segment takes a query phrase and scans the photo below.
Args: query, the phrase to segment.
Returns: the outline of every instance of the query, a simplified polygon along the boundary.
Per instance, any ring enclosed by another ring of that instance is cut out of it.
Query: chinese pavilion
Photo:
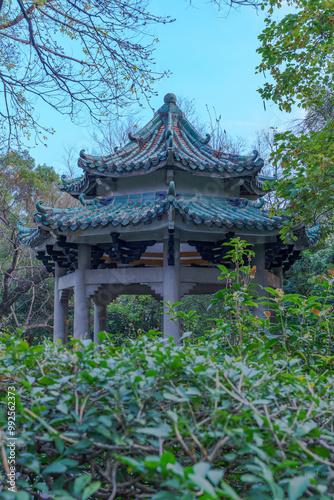
[[[90,301],[94,300],[94,341],[98,332],[106,328],[106,305],[121,294],[150,294],[160,301],[179,302],[184,294],[211,294],[219,289],[217,264],[222,263],[228,266],[224,257],[227,247],[221,245],[237,235],[254,245],[257,282],[261,285],[282,286],[282,268],[287,269],[298,257],[302,249],[318,242],[318,228],[306,230],[303,226],[293,231],[298,240],[283,244],[279,236],[283,218],[270,215],[264,208],[264,182],[271,179],[260,174],[264,163],[255,150],[252,156],[231,155],[209,147],[210,136],[202,137],[194,128],[177,105],[175,95],[171,93],[165,96],[163,105],[148,124],[135,135],[129,134],[129,143],[107,156],[92,156],[81,151],[78,164],[83,170],[82,177],[70,180],[63,176],[60,188],[81,201],[81,206],[65,209],[46,207],[38,200],[35,218],[38,228],[25,228],[19,223],[19,238],[22,243],[34,249],[38,257],[55,277],[54,318],[54,340],[66,341],[68,326],[68,300],[74,292],[74,338],[83,338],[90,335]],[[165,313],[163,317],[163,333],[179,340],[179,325]]]

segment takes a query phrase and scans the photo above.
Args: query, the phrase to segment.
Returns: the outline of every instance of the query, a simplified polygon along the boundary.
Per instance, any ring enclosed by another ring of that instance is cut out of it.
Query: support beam
[[[170,261],[169,251],[170,251],[169,239],[165,239],[163,242],[163,301],[171,303],[179,302],[181,297],[180,290],[180,243],[179,239],[174,239],[174,265],[168,265],[168,261]],[[180,343],[180,321],[178,318],[175,322],[171,320],[169,315],[165,312],[163,316],[163,332],[164,336],[171,337],[173,338],[175,343]]]
[[[91,249],[90,245],[84,244],[78,244],[78,268],[75,272],[74,301],[74,337],[79,339],[90,338],[90,326],[89,317],[90,301],[87,299],[86,294],[85,271],[90,269],[91,259]]]
[[[60,277],[64,276],[66,269],[60,267],[56,262],[55,264],[55,279],[54,302],[54,323],[53,342],[55,343],[59,340],[63,343],[67,343],[68,331],[68,296],[66,291],[65,297],[61,300],[61,293],[59,290],[59,281]]]
[[[98,333],[106,330],[107,321],[107,308],[106,304],[102,304],[97,302],[95,302],[94,307],[94,342],[96,343],[100,343],[98,337]]]

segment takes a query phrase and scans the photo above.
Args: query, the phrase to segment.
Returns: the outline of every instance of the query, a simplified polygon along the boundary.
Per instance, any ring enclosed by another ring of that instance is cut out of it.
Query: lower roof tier
[[[129,227],[133,228],[132,237],[136,239],[135,233],[142,231],[148,224],[150,232],[156,226],[175,224],[175,228],[181,224],[192,231],[223,234],[232,230],[235,234],[246,234],[250,231],[256,235],[265,235],[278,234],[284,222],[284,218],[277,216],[271,216],[268,210],[263,209],[264,199],[255,202],[240,198],[214,197],[176,192],[173,180],[167,192],[157,192],[132,195],[122,195],[106,198],[97,198],[90,200],[86,200],[84,195],[79,196],[82,206],[65,209],[52,208],[43,206],[41,201],[36,203],[37,211],[34,216],[39,228],[32,229],[23,227],[19,222],[19,240],[24,244],[32,248],[38,247],[49,239],[58,236],[79,236],[88,235],[96,237],[100,234],[108,234],[115,231],[121,232]],[[303,248],[316,244],[320,236],[318,227],[308,230],[298,228],[298,237]]]

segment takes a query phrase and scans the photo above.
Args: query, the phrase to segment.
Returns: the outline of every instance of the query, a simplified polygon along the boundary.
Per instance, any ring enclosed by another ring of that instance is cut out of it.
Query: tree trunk
[[[45,267],[35,274],[31,279],[27,279],[20,282],[6,298],[0,302],[0,322],[5,315],[9,312],[11,307],[19,298],[30,290],[33,286],[37,285],[48,277],[49,273]]]

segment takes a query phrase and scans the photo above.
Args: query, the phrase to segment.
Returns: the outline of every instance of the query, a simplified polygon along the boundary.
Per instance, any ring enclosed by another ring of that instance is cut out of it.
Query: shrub
[[[0,499],[28,500],[44,492],[43,498],[64,499],[152,499],[156,500],[195,499],[299,499],[330,500],[334,494],[334,373],[329,371],[325,374],[308,369],[302,357],[295,357],[283,352],[276,354],[269,345],[251,350],[243,357],[232,356],[211,336],[196,341],[196,345],[175,346],[160,339],[149,340],[145,337],[130,341],[129,347],[117,348],[108,338],[100,347],[89,341],[73,341],[67,346],[46,344],[31,347],[23,340],[3,336],[1,340],[1,360],[0,377],[3,389],[7,386],[16,386],[18,494],[3,489]],[[6,396],[2,394],[4,412],[1,417],[1,425],[6,426]],[[6,463],[5,459],[2,482],[6,485]],[[2,457],[9,450],[2,440]]]

